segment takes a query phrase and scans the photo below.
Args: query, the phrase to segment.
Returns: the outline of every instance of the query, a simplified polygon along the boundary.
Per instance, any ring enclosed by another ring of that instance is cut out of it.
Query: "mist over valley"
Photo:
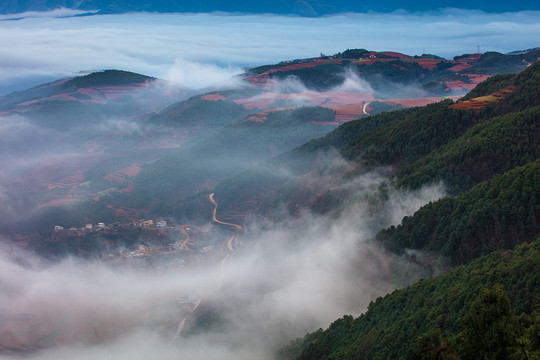
[[[450,60],[434,54],[408,55],[402,52],[345,48],[311,57],[216,65],[177,57],[172,67],[139,65],[155,71],[137,72],[137,62],[78,73],[46,66],[38,70],[51,81],[27,88],[12,87],[9,60],[0,61],[7,90],[0,102],[0,358],[70,359],[176,358],[215,359],[430,358],[476,359],[496,350],[501,358],[533,358],[538,355],[538,284],[539,189],[540,49],[504,53],[492,51],[456,54]],[[124,21],[128,34],[131,15],[155,21],[185,15],[136,13],[125,15],[84,15],[80,23]],[[497,334],[499,341],[487,346],[470,334],[479,316],[489,319],[480,334]],[[159,45],[171,34],[165,34],[128,54],[144,63],[150,58],[135,54]],[[40,26],[42,15],[30,13],[20,18],[21,30]],[[250,14],[244,20],[284,21],[280,16]],[[59,9],[55,14],[66,14],[66,24],[77,19],[79,9]],[[30,63],[20,75],[21,84],[38,74]],[[479,315],[488,300],[505,311]],[[338,14],[324,18],[297,18],[298,22],[334,22]],[[213,52],[194,36],[191,43],[200,53]],[[522,21],[536,26],[534,10]],[[4,5],[5,21],[15,25]],[[224,15],[193,14],[202,19]],[[507,326],[490,325],[502,320]]]

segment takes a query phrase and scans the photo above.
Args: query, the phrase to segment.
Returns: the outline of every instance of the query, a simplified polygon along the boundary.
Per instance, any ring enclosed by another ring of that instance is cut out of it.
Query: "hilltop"
[[[425,91],[438,94],[450,93],[454,91],[469,91],[493,74],[517,73],[540,58],[540,50],[535,49],[531,51],[513,55],[506,55],[494,52],[461,55],[448,60],[432,55],[412,56],[394,52],[378,52],[361,49],[349,49],[345,51],[329,56],[322,55],[316,58],[292,60],[273,65],[267,65],[250,69],[245,76],[250,83],[263,84],[273,79],[282,79],[292,76],[296,77],[309,88],[323,91],[340,84],[347,70],[358,75],[372,86],[376,93],[396,97],[400,96],[399,90],[392,89],[386,84],[378,84],[378,80],[382,77],[390,82],[407,86],[406,92],[410,97],[412,84]]]

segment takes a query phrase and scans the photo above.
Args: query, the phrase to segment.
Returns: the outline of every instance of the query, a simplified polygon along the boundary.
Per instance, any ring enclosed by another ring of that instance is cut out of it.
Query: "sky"
[[[225,77],[239,72],[244,68],[298,58],[315,57],[323,53],[328,55],[351,48],[363,48],[376,51],[396,51],[418,56],[424,52],[448,58],[467,53],[491,51],[506,52],[540,46],[540,11],[527,11],[497,14],[471,10],[447,9],[434,12],[414,13],[403,11],[388,13],[345,14],[315,18],[272,15],[197,14],[171,14],[137,13],[114,15],[74,16],[77,12],[65,9],[47,13],[30,13],[0,16],[0,94],[16,89],[85,71],[115,68],[163,78],[179,78],[188,83],[199,81],[189,66]]]

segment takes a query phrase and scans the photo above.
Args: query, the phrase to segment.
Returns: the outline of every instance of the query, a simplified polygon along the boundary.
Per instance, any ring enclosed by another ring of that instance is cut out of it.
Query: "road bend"
[[[236,233],[229,238],[226,242],[226,246],[230,253],[222,260],[221,265],[219,281],[217,288],[216,286],[216,291],[222,286],[224,275],[225,264],[234,253],[237,249],[240,235]],[[216,217],[218,205],[214,198],[214,193],[210,193],[208,197],[211,202],[213,203],[214,207],[212,214],[212,220],[216,223],[232,227],[236,230],[241,230],[242,226],[237,224],[229,223],[218,220]]]
[[[213,203],[214,207],[212,215],[212,221],[216,222],[216,223],[233,227],[238,230],[242,230],[242,226],[241,225],[229,223],[221,221],[216,218],[217,209],[218,205],[214,199],[214,193],[211,193],[208,197],[211,202]]]
[[[363,109],[362,110],[363,114],[368,115],[370,114],[367,111],[367,107],[369,106],[370,102],[368,102],[363,105]]]
[[[224,271],[226,263],[234,253],[238,245],[240,235],[236,233],[229,238],[226,242],[226,246],[230,253],[226,255],[221,262],[219,280],[218,284],[214,291],[214,292],[220,289],[224,280]],[[221,221],[216,218],[217,209],[218,205],[214,198],[214,192],[208,196],[209,200],[213,203],[214,207],[212,214],[212,221],[219,224],[232,227],[236,230],[241,230],[242,226],[237,224],[229,223]],[[181,335],[184,328],[188,316],[197,310],[201,303],[204,298],[200,297],[194,307],[189,312],[180,322],[177,329],[176,333],[171,342],[177,339]],[[189,240],[190,240],[190,236],[186,229],[187,226],[182,226],[182,231],[186,237],[186,238],[183,244],[186,247]]]
[[[190,235],[187,230],[186,228],[190,227],[188,226],[190,225],[182,225],[181,228],[181,232],[184,234],[186,238],[182,244],[184,250],[192,250],[188,247],[188,243],[191,239]]]

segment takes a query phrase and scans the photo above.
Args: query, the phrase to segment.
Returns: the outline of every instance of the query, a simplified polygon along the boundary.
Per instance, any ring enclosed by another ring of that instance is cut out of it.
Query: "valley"
[[[88,224],[82,229],[56,227],[54,236],[36,250],[44,255],[53,253],[58,244],[75,239],[91,240],[93,234],[105,238],[113,238],[120,233],[135,237],[139,229],[139,241],[120,249],[115,246],[107,253],[105,248],[92,250],[93,260],[121,270],[152,268],[155,274],[174,272],[181,274],[200,271],[211,266],[219,267],[219,274],[215,274],[214,287],[203,284],[195,285],[191,290],[180,290],[168,299],[161,298],[139,309],[139,320],[133,321],[130,315],[118,311],[106,319],[101,317],[98,304],[86,304],[83,312],[78,308],[76,313],[51,313],[48,304],[35,304],[35,309],[26,309],[26,313],[18,313],[16,308],[7,308],[2,310],[0,326],[0,355],[29,355],[37,351],[57,346],[72,346],[83,344],[88,345],[111,341],[128,333],[141,325],[140,318],[150,320],[149,326],[165,340],[173,342],[192,326],[194,314],[206,298],[214,296],[223,284],[226,274],[227,261],[233,256],[239,244],[241,226],[221,221],[216,217],[218,205],[210,194],[207,199],[213,204],[212,221],[219,227],[233,231],[224,231],[211,227],[202,228],[195,225],[168,224],[164,221],[141,220],[130,224],[115,223],[108,226],[102,223],[96,225]],[[0,256],[13,255],[17,250],[6,247]],[[48,310],[40,312],[41,307]]]
[[[186,357],[231,359],[416,358],[481,358],[493,348],[511,357],[538,353],[538,267],[540,148],[540,49],[509,55],[495,53],[467,54],[448,60],[433,55],[411,56],[395,52],[351,49],[329,56],[293,60],[247,69],[231,85],[193,90],[173,85],[152,77],[118,70],[98,71],[49,83],[0,97],[0,125],[5,141],[0,144],[0,200],[0,357],[25,356],[32,358],[67,358],[79,352],[93,358],[122,356],[145,357],[158,351],[158,358]],[[486,347],[471,335],[478,318],[499,319],[492,313],[481,315],[489,298],[504,311],[505,331],[494,325],[486,329],[505,339]]]

